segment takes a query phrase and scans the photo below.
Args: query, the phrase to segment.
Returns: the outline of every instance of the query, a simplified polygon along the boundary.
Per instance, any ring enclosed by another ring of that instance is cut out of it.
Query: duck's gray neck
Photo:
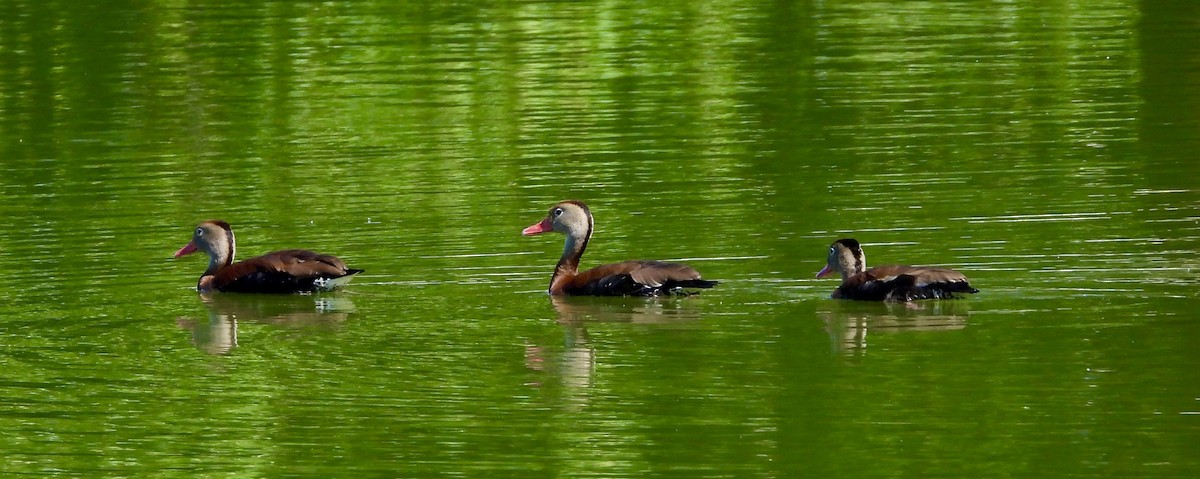
[[[582,233],[576,232],[568,233],[564,245],[564,249],[561,257],[556,266],[554,274],[551,279],[551,285],[553,285],[556,279],[563,275],[573,276],[578,273],[578,268],[581,258],[587,247],[593,230],[593,225],[589,215],[587,227]]]
[[[209,244],[208,254],[210,259],[209,265],[204,274],[209,275],[215,274],[218,270],[233,263],[235,255],[235,244],[234,235],[232,231],[227,230],[225,240]]]

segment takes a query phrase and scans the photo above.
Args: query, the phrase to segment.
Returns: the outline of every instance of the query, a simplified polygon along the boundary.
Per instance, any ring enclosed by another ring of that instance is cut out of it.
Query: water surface
[[[1193,477],[1200,473],[1197,293],[1200,189],[1193,152],[1200,150],[1200,39],[1191,2],[1043,2],[661,3],[617,2],[403,5],[386,2],[120,2],[99,7],[77,2],[15,0],[0,9],[0,266],[5,274],[0,420],[4,476],[305,477],[517,476],[616,477]],[[197,222],[212,217],[233,223],[241,257],[297,246],[337,254],[365,272],[341,294],[296,297],[200,296],[193,291],[203,260],[170,258]],[[548,298],[544,292],[562,244],[559,236],[520,237],[554,201],[584,199],[597,217],[585,266],[634,258],[682,260],[723,284],[687,298]],[[965,300],[902,305],[836,302],[827,298],[837,281],[814,279],[830,242],[844,236],[862,240],[870,263],[940,264],[964,270],[982,293]]]

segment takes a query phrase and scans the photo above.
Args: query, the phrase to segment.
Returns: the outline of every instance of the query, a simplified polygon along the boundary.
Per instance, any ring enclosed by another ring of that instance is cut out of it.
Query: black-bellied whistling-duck
[[[342,260],[336,257],[298,249],[278,251],[234,263],[235,244],[234,235],[229,224],[219,220],[201,222],[196,228],[192,240],[174,254],[176,258],[203,250],[210,258],[209,265],[198,281],[197,288],[200,292],[231,292],[284,294],[328,291],[344,285],[363,269],[349,269]]]
[[[684,288],[712,288],[718,281],[703,280],[697,271],[686,265],[656,261],[629,261],[599,266],[583,272],[578,272],[578,265],[592,235],[593,229],[593,218],[587,206],[581,202],[570,200],[555,204],[543,220],[522,230],[522,234],[527,236],[550,232],[558,232],[566,235],[564,250],[552,276],[548,292],[552,295],[622,296],[626,295],[649,296],[667,293],[682,292]]]
[[[859,242],[854,239],[839,239],[830,246],[826,267],[816,274],[818,278],[827,276],[835,271],[841,274],[842,283],[832,294],[831,298],[873,301],[908,301],[922,299],[954,298],[960,293],[978,293],[977,289],[971,287],[965,275],[953,270],[934,267],[919,267],[900,265],[887,265],[866,269],[865,256]]]

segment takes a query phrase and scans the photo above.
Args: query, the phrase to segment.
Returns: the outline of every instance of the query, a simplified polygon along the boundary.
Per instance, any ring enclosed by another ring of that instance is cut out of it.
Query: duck
[[[948,268],[922,266],[888,265],[866,269],[865,255],[859,242],[853,238],[838,239],[830,246],[826,266],[817,273],[816,278],[826,277],[836,271],[842,278],[842,284],[832,293],[831,298],[870,301],[895,301],[904,302],[923,299],[952,299],[964,294],[974,294],[980,291],[970,285],[968,279],[960,272]]]
[[[201,293],[226,292],[282,294],[309,293],[330,291],[346,285],[355,275],[365,270],[348,268],[344,261],[334,256],[301,249],[280,250],[234,263],[235,239],[230,223],[220,220],[209,220],[200,223],[195,229],[191,240],[174,254],[175,259],[201,251],[209,255],[209,265],[199,279],[196,288]]]
[[[557,203],[551,207],[543,220],[522,230],[522,235],[529,236],[552,232],[561,233],[566,236],[563,252],[551,277],[548,293],[553,296],[655,296],[665,294],[690,294],[687,290],[712,288],[717,285],[717,281],[704,280],[696,270],[686,265],[661,261],[637,260],[602,265],[582,272],[578,271],[579,264],[593,234],[594,220],[589,208],[582,201],[568,200]]]

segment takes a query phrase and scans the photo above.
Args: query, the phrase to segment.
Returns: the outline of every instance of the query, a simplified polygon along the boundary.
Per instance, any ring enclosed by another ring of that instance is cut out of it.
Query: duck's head
[[[866,270],[865,255],[858,241],[850,238],[836,240],[830,247],[826,266],[817,273],[816,277],[821,278],[837,271],[844,279],[862,272]]]
[[[198,251],[203,251],[214,261],[220,261],[227,264],[232,262],[235,248],[234,235],[230,226],[227,222],[219,220],[209,220],[201,223],[195,228],[192,239],[174,254],[176,258],[194,253]]]
[[[571,237],[585,237],[593,228],[593,219],[589,209],[584,203],[573,200],[569,200],[558,203],[549,209],[547,216],[541,221],[522,230],[522,234],[528,236],[551,232],[557,232],[565,234]]]

